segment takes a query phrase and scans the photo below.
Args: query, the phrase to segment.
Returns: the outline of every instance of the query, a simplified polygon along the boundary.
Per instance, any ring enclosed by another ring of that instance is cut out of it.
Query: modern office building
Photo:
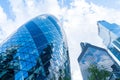
[[[103,20],[104,21],[99,21],[97,22],[98,28],[98,32],[99,36],[103,39],[103,43],[107,46],[109,46],[113,41],[114,40],[118,38],[119,36],[120,38],[120,26],[114,23],[111,24]]]
[[[0,49],[0,80],[71,80],[70,68],[70,64],[69,57],[68,49],[64,32],[59,22],[54,16],[45,14],[43,15],[41,15],[31,20],[17,29],[15,33],[12,35],[5,41],[1,44]]]
[[[111,78],[113,70],[115,69],[113,68],[118,66],[117,65],[105,49],[92,45],[88,43],[81,43],[82,52],[81,53],[78,59],[78,61],[81,71],[83,79],[83,80],[103,80],[103,76],[106,77],[106,78],[105,80],[112,80],[109,78]],[[91,69],[95,70],[93,71],[94,73],[94,74],[90,71],[90,67]],[[100,72],[96,72],[98,71],[93,69],[97,69],[96,68],[97,68],[98,70]],[[102,74],[104,74],[103,75],[102,78],[100,79],[100,78]],[[106,72],[110,74],[106,75],[105,74]],[[96,78],[91,78],[94,76]],[[102,72],[103,69],[105,72]],[[93,66],[94,68],[92,68]],[[99,73],[103,73],[101,74]],[[113,66],[115,67],[112,67]]]
[[[105,21],[98,21],[97,25],[98,23],[98,33],[101,38],[102,38],[103,42],[108,49],[109,53],[113,58],[114,60],[115,58],[115,60],[120,66],[120,38],[119,40],[120,34],[120,26],[116,24],[115,23],[111,24]]]
[[[120,30],[120,26],[116,24],[115,23],[111,24],[105,21],[98,21],[97,25],[98,23],[98,33],[101,38],[102,38],[103,42],[107,48],[110,55],[115,61],[119,66],[117,67],[120,68]],[[120,79],[120,69],[118,71],[116,69],[115,72],[116,70],[115,75],[118,76],[116,77]],[[117,75],[116,73],[117,72]]]

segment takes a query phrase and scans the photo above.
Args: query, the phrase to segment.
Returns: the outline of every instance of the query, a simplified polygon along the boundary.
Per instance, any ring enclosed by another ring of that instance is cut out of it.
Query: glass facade
[[[111,45],[110,45],[108,49],[112,52],[115,57],[120,61],[120,46],[118,38],[117,40],[113,41]]]
[[[99,36],[103,39],[103,43],[107,46],[109,46],[112,42],[114,40],[118,38],[119,36],[120,38],[120,31],[119,33],[120,29],[120,26],[116,24],[115,23],[111,24],[105,21],[99,21],[97,22],[98,28],[98,32]]]
[[[98,21],[98,29],[99,33],[98,31],[99,36],[103,39],[103,43],[105,44],[109,51],[110,55],[114,58],[116,62],[120,65],[120,59],[118,55],[120,54],[119,49],[119,44],[120,46],[119,42],[120,32],[119,33],[120,29],[120,26],[116,24],[115,23],[111,24],[105,21]]]
[[[105,49],[92,45],[88,43],[81,43],[82,51],[78,59],[78,61],[81,71],[83,79],[84,80],[93,80],[95,79],[91,79],[89,78],[94,77],[90,75],[92,74],[89,70],[93,65],[97,67],[99,71],[104,69],[110,73],[110,75],[106,77],[108,78],[104,80],[109,80],[109,79],[111,76],[113,72],[114,67],[113,69],[112,67],[113,65],[116,66],[117,66],[117,65],[114,60],[113,60]],[[100,74],[98,75],[96,75],[96,79],[97,80],[98,80],[97,78],[100,78]],[[97,71],[98,70],[95,70],[96,74],[98,74]],[[103,80],[102,77],[100,80]],[[102,73],[101,71],[100,73]]]
[[[99,36],[103,39],[103,42],[106,46],[110,55],[115,61],[118,65],[117,69],[118,67],[119,69],[117,71],[113,71],[114,73],[113,77],[115,78],[119,78],[120,79],[120,37],[119,39],[120,35],[120,26],[116,24],[115,23],[111,24],[105,21],[98,21],[98,29],[99,33],[98,31]],[[110,80],[115,80],[111,78]]]
[[[21,26],[18,30],[5,41],[1,44],[0,49],[0,80],[8,80],[71,80],[70,73],[70,65],[68,49],[66,41],[64,32],[60,25],[59,21],[53,16],[44,14],[45,15],[41,15],[31,20],[25,24]]]

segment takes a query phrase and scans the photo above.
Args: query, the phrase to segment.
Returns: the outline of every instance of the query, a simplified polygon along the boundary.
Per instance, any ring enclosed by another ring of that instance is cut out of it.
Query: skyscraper
[[[107,46],[109,46],[112,42],[114,40],[118,38],[119,36],[120,38],[120,26],[116,24],[115,23],[111,24],[103,20],[104,21],[99,21],[97,22],[98,28],[98,32],[99,36],[103,39],[103,43]]]
[[[97,25],[98,23],[98,29],[99,33],[98,31],[99,36],[103,39],[103,42],[106,46],[107,47],[110,54],[120,66],[120,60],[119,57],[120,59],[119,55],[120,51],[119,53],[120,49],[119,51],[119,46],[120,44],[119,43],[120,39],[119,41],[120,33],[120,26],[116,24],[115,23],[111,24],[105,21],[98,21]]]
[[[64,32],[59,22],[54,16],[45,14],[43,15],[41,15],[31,20],[17,29],[15,33],[12,35],[5,41],[1,44],[0,49],[0,80],[42,80],[69,80],[71,79],[70,70],[70,65],[68,49]]]
[[[83,79],[84,80],[104,80],[101,78],[106,78],[106,80],[109,80],[110,76],[111,77],[113,69],[112,66],[115,65],[116,67],[116,64],[112,58],[110,56],[106,50],[102,48],[92,45],[88,43],[81,43],[82,51],[78,59],[78,61],[81,71]],[[109,75],[106,75],[107,74]]]
[[[118,65],[117,70],[114,70],[114,73],[116,74],[113,74],[117,76],[115,77],[120,79],[120,26],[116,24],[115,23],[111,24],[105,21],[98,21],[97,25],[98,23],[98,29],[99,33],[98,31],[99,36],[103,39],[103,42],[107,48],[110,55],[115,61]]]

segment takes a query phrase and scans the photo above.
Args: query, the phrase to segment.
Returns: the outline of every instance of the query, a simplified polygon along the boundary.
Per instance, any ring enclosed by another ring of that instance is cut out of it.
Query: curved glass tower
[[[57,19],[53,16],[44,14],[45,15],[41,15],[35,18],[23,25],[9,38],[4,42],[1,44],[0,49],[0,80],[42,80],[71,80],[70,73],[70,63],[69,58],[68,49],[65,38],[65,35]]]

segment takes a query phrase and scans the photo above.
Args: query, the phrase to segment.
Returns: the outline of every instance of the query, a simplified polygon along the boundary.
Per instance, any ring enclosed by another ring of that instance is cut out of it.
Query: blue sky
[[[0,0],[0,31],[2,31],[5,33],[6,33],[4,37],[2,37],[2,41],[3,40],[12,33],[19,27],[31,19],[41,14],[47,14],[47,13],[51,14],[55,16],[60,20],[64,20],[62,24],[64,29],[66,33],[67,39],[68,42],[71,62],[71,66],[72,78],[74,80],[82,80],[80,73],[79,65],[78,64],[77,59],[80,54],[81,50],[79,43],[82,42],[86,42],[97,45],[97,46],[104,47],[104,46],[102,43],[102,39],[98,36],[97,21],[101,20],[105,20],[111,23],[115,23],[120,24],[120,11],[119,7],[120,1],[118,0],[64,0],[65,1],[65,2],[62,8],[59,5],[57,1],[59,1],[57,0]],[[73,6],[70,8],[66,8],[66,4],[68,6]],[[61,1],[63,1],[63,0],[58,0]],[[1,34],[0,38],[2,36]]]
[[[9,0],[0,0],[0,5],[3,9],[3,11],[7,14],[7,18],[13,19],[14,21],[15,17],[14,14],[13,14],[11,5],[10,4]]]
[[[116,9],[120,10],[120,0],[86,0],[86,2],[91,3],[93,3],[99,6],[102,6],[108,8],[110,8],[113,9],[111,8]]]

